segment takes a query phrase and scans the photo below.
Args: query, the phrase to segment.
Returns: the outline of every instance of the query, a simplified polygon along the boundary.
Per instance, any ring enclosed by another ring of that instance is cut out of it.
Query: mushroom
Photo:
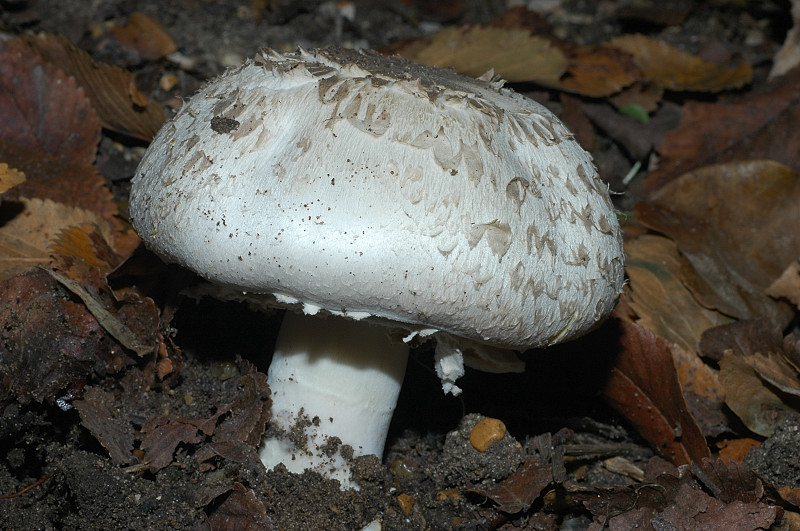
[[[509,354],[574,338],[596,327],[613,307],[624,283],[621,232],[608,193],[588,155],[553,113],[488,76],[476,79],[368,51],[327,49],[286,53],[266,50],[206,85],[161,129],[142,159],[132,183],[130,209],[133,225],[147,246],[167,261],[177,262],[218,285],[256,297],[268,305],[287,308],[267,378],[273,394],[273,427],[260,455],[269,469],[281,462],[293,472],[311,468],[353,487],[344,455],[381,455],[405,369],[411,339],[436,339],[436,368],[446,392],[459,393],[455,382],[466,364],[492,370],[518,370],[521,362]]]

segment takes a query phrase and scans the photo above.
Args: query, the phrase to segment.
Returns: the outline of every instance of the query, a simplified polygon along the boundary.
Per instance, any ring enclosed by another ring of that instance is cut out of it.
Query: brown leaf
[[[92,269],[103,275],[108,274],[122,262],[121,257],[113,250],[96,225],[85,223],[79,225],[75,225],[62,229],[51,241],[49,249],[55,257],[55,268],[65,271],[77,263],[84,270]]]
[[[82,425],[87,428],[102,446],[107,449],[112,462],[117,465],[129,464],[132,460],[132,455],[134,439],[134,430],[128,419],[119,416],[120,409],[116,403],[116,398],[114,394],[103,390],[99,387],[91,386],[86,388],[83,398],[73,403],[80,415]]]
[[[568,63],[567,71],[556,87],[569,91],[593,97],[606,97],[616,93],[640,80],[641,74],[627,53],[612,48],[601,46],[587,46],[585,47],[573,47],[567,51]]]
[[[709,455],[709,450],[701,431],[689,412],[684,400],[667,343],[649,331],[633,323],[620,322],[621,333],[619,354],[602,392],[607,401],[633,424],[641,435],[673,463],[684,464],[693,461],[698,462]]]
[[[681,281],[681,257],[674,241],[661,236],[648,234],[625,242],[626,258],[626,269],[629,279],[626,289],[628,303],[638,316],[637,323],[653,331],[659,336],[689,352],[697,351],[702,334],[705,330],[732,321],[728,317],[700,305]]]
[[[647,112],[652,113],[658,110],[664,91],[663,86],[655,82],[648,80],[644,80],[635,83],[612,96],[610,100],[617,109],[625,105],[629,105],[634,104],[639,106]]]
[[[475,486],[467,490],[489,498],[498,505],[497,509],[502,512],[513,514],[526,511],[541,494],[545,488],[553,482],[552,467],[547,463],[542,463],[538,458],[528,457],[518,470],[499,483],[486,487]]]
[[[776,427],[789,418],[797,416],[797,412],[788,407],[779,397],[765,386],[752,367],[733,353],[727,352],[719,362],[720,369],[719,378],[726,391],[726,403],[750,430],[762,436],[769,436],[775,431]]]
[[[764,385],[764,380],[779,390],[796,396],[800,395],[800,380],[797,366],[793,360],[794,352],[790,335],[785,341],[779,329],[764,320],[738,322],[708,330],[701,340],[701,351],[708,357],[719,360],[720,370],[720,380],[726,390],[726,403],[753,432],[768,436],[785,417],[799,414],[785,404],[781,397]]]
[[[0,207],[0,217],[3,222],[0,226],[0,281],[35,267],[50,263],[50,246],[58,236],[59,232],[71,226],[88,223],[101,228],[108,225],[98,215],[88,211],[63,205],[47,200],[32,199],[28,200],[24,199],[17,203],[3,203]],[[107,228],[101,230],[105,238],[111,238]]]
[[[216,413],[205,419],[158,415],[150,419],[142,429],[143,438],[141,446],[145,453],[144,464],[154,472],[169,465],[174,458],[175,451],[181,443],[196,444],[206,441],[194,454],[194,458],[201,463],[218,456],[237,461],[250,458],[243,452],[242,443],[254,449],[260,442],[270,415],[271,400],[265,374],[259,372],[253,364],[239,358],[236,363],[240,374],[238,381],[239,396],[233,403],[216,403]]]
[[[27,36],[20,37],[23,42],[38,53],[47,61],[56,65],[75,78],[80,86],[84,89],[99,117],[103,126],[114,131],[147,141],[151,140],[165,120],[161,105],[151,101],[137,90],[132,73],[114,66],[95,63],[87,53],[71,43],[63,36],[46,35],[41,37]]]
[[[727,351],[741,357],[760,351],[781,351],[784,344],[780,330],[765,320],[750,320],[731,323],[709,329],[703,333],[700,343],[700,352],[702,356],[717,361],[721,360]]]
[[[123,346],[142,357],[154,351],[158,344],[156,337],[157,333],[157,319],[151,320],[151,326],[144,335],[140,335],[131,330],[124,321],[120,319],[116,313],[105,307],[103,300],[94,293],[94,286],[86,288],[78,282],[68,278],[52,270],[48,270],[49,274],[67,289],[80,298],[101,326]]]
[[[245,359],[237,358],[237,365],[241,375],[238,380],[242,394],[234,404],[225,405],[221,409],[232,412],[224,420],[219,427],[213,438],[214,442],[221,442],[240,441],[255,447],[259,445],[266,428],[266,424],[270,417],[271,399],[266,375],[258,371],[256,367]]]
[[[492,69],[504,79],[513,82],[536,82],[548,85],[556,84],[566,68],[566,60],[562,52],[553,46],[549,39],[532,35],[527,30],[472,26],[460,28],[447,28],[429,38],[425,43],[399,50],[400,55],[417,62],[439,67],[450,67],[465,75],[477,77]]]
[[[0,139],[0,160],[3,160],[26,174],[26,180],[6,193],[3,199],[33,198],[48,199],[71,206],[95,212],[101,215],[109,222],[113,222],[119,210],[113,201],[113,196],[106,185],[106,180],[94,166],[75,163],[37,150],[11,144]]]
[[[726,463],[719,459],[705,458],[702,462],[698,471],[693,471],[704,485],[711,490],[716,498],[726,503],[737,501],[751,503],[761,499],[764,492],[763,486],[754,472],[738,461],[730,461]]]
[[[151,353],[159,343],[159,313],[152,299],[143,297],[135,290],[128,290],[123,301],[119,300],[108,285],[106,278],[122,261],[120,256],[116,254],[95,225],[86,223],[69,227],[58,233],[49,247],[53,257],[51,275],[81,299],[105,330],[124,346],[142,356]]]
[[[11,188],[24,182],[25,181],[25,177],[24,173],[8,166],[6,163],[0,163],[0,194],[3,194]]]
[[[788,300],[797,307],[800,308],[800,261],[795,261],[787,267],[787,269],[766,289],[766,294],[775,298],[784,298]]]
[[[742,63],[734,68],[729,68],[705,61],[698,57],[676,48],[669,44],[640,34],[618,36],[607,44],[611,47],[622,50],[632,55],[635,63],[642,72],[644,79],[650,80],[667,89],[678,91],[717,92],[728,89],[739,88],[750,82],[752,78],[752,69],[748,63]]]
[[[743,461],[748,452],[752,449],[757,448],[761,445],[761,441],[747,437],[721,441],[717,443],[719,450],[718,454],[721,461],[725,463],[732,461]]]
[[[93,163],[100,136],[100,124],[95,112],[82,90],[73,79],[52,64],[44,63],[40,57],[18,40],[0,43],[0,120],[3,124],[2,137],[4,141],[22,147],[47,153],[61,159],[69,160],[79,165],[89,165]]]
[[[764,292],[800,254],[800,231],[795,230],[800,224],[800,178],[790,169],[772,161],[752,161],[705,167],[684,175],[660,189],[651,199],[640,203],[635,208],[636,217],[645,225],[672,238],[687,261],[682,280],[702,305],[740,319],[766,318],[782,329],[795,314],[788,304],[768,297]]]
[[[745,161],[752,159],[771,159],[792,168],[800,168],[800,128],[794,127],[800,120],[800,91],[796,90],[800,80],[800,69],[796,69],[786,75],[764,86],[762,90],[751,92],[736,101],[724,103],[689,102],[684,105],[679,126],[667,133],[659,150],[662,158],[658,169],[650,174],[645,182],[646,190],[653,191],[680,175],[699,167],[722,162]]]
[[[264,506],[257,498],[252,489],[247,489],[240,482],[235,482],[231,494],[214,510],[210,514],[208,518],[209,523],[214,530],[247,531],[271,531],[273,527]]]
[[[196,444],[204,440],[207,435],[212,435],[216,427],[216,420],[220,413],[206,419],[180,418],[175,416],[155,415],[141,428],[142,435],[141,448],[145,453],[144,462],[151,472],[156,472],[168,466],[173,462],[176,449],[181,444]]]
[[[736,499],[727,503],[707,494],[690,474],[668,469],[657,474],[658,466],[654,467],[648,462],[646,484],[616,488],[600,493],[579,493],[578,497],[595,517],[595,522],[588,529],[595,531],[602,529],[620,530],[637,529],[680,529],[703,530],[730,529],[768,529],[778,516],[778,508],[756,501],[746,503]],[[735,489],[727,483],[732,473],[715,467],[702,469],[694,468],[702,473],[707,469],[713,478],[724,486],[717,489],[721,495],[731,495],[736,498]]]
[[[139,12],[135,12],[129,15],[127,23],[123,26],[114,26],[109,30],[112,36],[124,46],[135,51],[143,60],[154,61],[177,51],[177,45],[163,25],[146,14]]]
[[[24,275],[18,275],[0,283],[0,395],[14,396],[22,403],[33,401],[52,403],[61,391],[71,386],[74,382],[88,378],[96,372],[103,374],[120,370],[127,362],[119,345],[108,337],[94,318],[82,304],[73,302],[65,291],[45,271],[37,270]]]
[[[681,387],[691,412],[706,435],[717,435],[728,426],[723,412],[724,392],[714,371],[700,359],[697,353],[703,331],[731,320],[720,313],[701,307],[680,280],[681,260],[674,242],[658,235],[647,234],[626,242],[626,269],[630,282],[625,288],[624,300],[637,316],[636,323],[652,331],[670,343],[670,350]]]

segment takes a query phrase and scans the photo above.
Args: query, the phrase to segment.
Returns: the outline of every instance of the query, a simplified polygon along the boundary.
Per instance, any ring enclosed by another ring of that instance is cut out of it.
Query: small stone
[[[414,504],[414,500],[410,495],[406,494],[399,494],[396,499],[399,505],[405,515],[410,515]]]
[[[503,422],[497,419],[487,417],[480,420],[471,431],[469,439],[471,444],[478,452],[486,452],[492,444],[503,439],[506,433],[506,427]]]

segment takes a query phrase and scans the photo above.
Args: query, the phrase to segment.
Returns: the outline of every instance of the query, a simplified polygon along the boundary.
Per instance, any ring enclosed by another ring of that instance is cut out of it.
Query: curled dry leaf
[[[720,381],[725,388],[727,404],[749,429],[761,435],[769,435],[787,417],[796,416],[800,420],[800,414],[787,405],[778,392],[800,397],[800,372],[796,363],[798,359],[797,345],[793,335],[783,338],[780,329],[765,320],[738,322],[708,330],[701,339],[701,352],[708,357],[719,360],[720,370]]]
[[[608,402],[634,425],[639,433],[668,459],[676,464],[685,464],[693,461],[698,462],[710,453],[702,433],[688,409],[684,400],[667,343],[649,331],[635,324],[622,321],[620,325],[621,334],[619,354],[604,386],[602,392]]]
[[[565,74],[556,86],[561,89],[593,97],[606,97],[619,92],[624,88],[632,85],[641,79],[641,74],[627,53],[611,48],[602,46],[592,46],[590,47],[574,47],[567,51],[568,66]]]
[[[700,306],[680,280],[681,258],[673,241],[661,236],[648,234],[626,242],[627,259],[626,268],[630,282],[625,286],[624,300],[637,316],[636,323],[652,331],[670,343],[670,350],[682,389],[692,413],[706,435],[716,435],[727,426],[721,411],[724,398],[724,392],[715,372],[698,357],[699,345],[703,332],[708,329],[730,321],[726,316]]]
[[[142,60],[154,61],[177,51],[177,45],[163,25],[151,17],[141,12],[134,12],[129,17],[127,23],[123,26],[113,26],[110,30],[111,35],[124,46],[136,52]]]
[[[112,393],[95,386],[90,386],[85,389],[83,398],[75,401],[74,405],[81,417],[81,424],[88,429],[97,440],[108,452],[113,463],[117,465],[127,465],[133,460],[134,430],[130,420],[119,414],[124,410],[117,403],[117,397]]]
[[[4,193],[11,188],[25,181],[25,177],[24,173],[16,169],[10,167],[5,163],[0,163],[0,194]]]
[[[778,396],[767,388],[751,366],[733,353],[727,352],[719,362],[720,370],[719,377],[721,382],[726,390],[726,403],[750,430],[762,436],[770,436],[780,424],[789,418],[797,416],[797,412],[788,407]]]
[[[206,418],[189,418],[159,414],[152,416],[141,430],[142,436],[141,448],[145,451],[144,466],[155,472],[169,465],[173,461],[176,448],[181,444],[194,444],[205,443],[194,454],[194,458],[200,463],[221,455],[235,459],[243,456],[240,443],[254,447],[259,444],[269,418],[271,402],[265,374],[259,373],[255,367],[245,360],[237,359],[237,365],[240,376],[236,381],[239,390],[238,395],[233,402],[216,404],[216,413]]]
[[[0,280],[4,280],[35,267],[50,263],[50,246],[56,239],[60,231],[71,226],[87,223],[100,227],[100,232],[105,240],[112,238],[107,223],[99,216],[92,212],[60,204],[49,200],[31,199],[22,199],[17,203],[4,203],[0,211],[4,223],[0,227]]]
[[[639,34],[619,36],[608,43],[609,47],[619,49],[631,54],[635,63],[641,71],[644,79],[652,81],[665,88],[676,91],[714,92],[742,87],[752,80],[752,69],[748,63],[742,63],[732,68],[711,63],[664,42]]]
[[[160,342],[158,335],[159,323],[159,313],[152,299],[142,297],[134,290],[129,290],[124,301],[119,301],[108,286],[106,276],[122,262],[121,257],[116,254],[95,225],[86,223],[65,228],[54,237],[50,247],[53,258],[51,275],[82,300],[104,329],[121,344],[141,356],[151,353]]]
[[[238,480],[233,486],[233,490],[218,507],[213,510],[207,519],[212,529],[234,529],[238,531],[270,531],[274,528],[264,506],[257,498],[252,489],[245,488]]]
[[[800,254],[800,207],[800,177],[788,168],[772,161],[751,161],[705,167],[686,174],[668,184],[634,208],[637,217],[645,225],[673,239],[687,262],[682,272],[682,280],[702,305],[740,319],[766,318],[779,328],[783,328],[795,315],[788,303],[770,298],[765,291]]]
[[[95,63],[87,53],[71,43],[64,36],[46,35],[41,37],[27,36],[20,37],[26,45],[37,52],[48,62],[57,65],[74,78],[85,91],[105,128],[146,141],[150,141],[165,120],[163,108],[139,92],[132,74],[124,69],[109,65]]]
[[[787,267],[787,268],[766,290],[767,295],[778,299],[783,298],[789,301],[800,309],[800,261],[795,261]]]
[[[546,487],[554,481],[551,463],[543,463],[537,458],[529,456],[517,471],[498,483],[487,487],[476,486],[467,490],[489,498],[496,503],[499,511],[512,514],[526,511],[542,493]]]
[[[474,77],[478,77],[491,70],[506,80],[513,82],[536,82],[547,85],[555,85],[566,69],[567,62],[564,55],[558,48],[554,47],[549,39],[532,35],[526,30],[476,26],[460,28],[448,28],[434,35],[425,42],[398,51],[401,55],[416,62],[439,67],[451,67],[460,73]]]

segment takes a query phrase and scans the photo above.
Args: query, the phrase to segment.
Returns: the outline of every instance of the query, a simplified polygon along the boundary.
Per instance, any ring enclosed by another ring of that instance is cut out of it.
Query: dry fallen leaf
[[[763,319],[737,322],[711,329],[705,332],[701,341],[701,350],[704,356],[719,361],[720,369],[720,380],[726,392],[726,403],[741,419],[748,428],[761,435],[769,435],[783,419],[794,415],[800,420],[800,413],[794,411],[778,393],[800,396],[800,372],[797,365],[798,352],[794,336],[782,337],[781,330]]]
[[[0,280],[4,280],[38,266],[47,265],[50,261],[50,246],[56,239],[60,231],[71,226],[88,223],[101,227],[101,232],[106,239],[111,238],[107,223],[95,213],[46,200],[34,199],[23,199],[18,203],[3,203],[0,207],[0,215],[5,221],[0,228]]]
[[[601,46],[572,47],[567,51],[568,61],[567,71],[560,81],[554,86],[561,89],[593,97],[606,97],[618,93],[624,88],[632,85],[641,79],[641,74],[627,53],[612,48]]]
[[[752,69],[748,63],[742,63],[734,68],[730,68],[705,61],[696,56],[676,48],[671,45],[640,34],[619,36],[606,45],[632,54],[635,64],[641,69],[644,79],[652,81],[667,89],[677,91],[714,92],[742,87],[752,80]]]
[[[25,177],[24,173],[14,168],[9,167],[7,163],[0,163],[0,194],[3,194],[11,188],[25,181]]]
[[[141,356],[151,353],[161,342],[158,337],[159,323],[159,313],[152,299],[143,297],[134,290],[128,290],[124,301],[120,301],[111,290],[106,280],[107,275],[122,262],[122,258],[116,254],[95,225],[86,223],[62,229],[54,238],[49,247],[53,258],[50,274],[64,286],[81,299],[105,330],[125,347]]]
[[[552,45],[549,39],[532,35],[526,30],[476,26],[461,28],[448,28],[430,37],[427,41],[398,51],[402,56],[417,62],[439,67],[450,67],[465,75],[477,77],[491,70],[507,81],[514,82],[536,82],[548,85],[556,84],[566,68],[566,59],[561,51]]]
[[[784,298],[800,309],[800,261],[795,261],[787,267],[787,268],[766,290],[767,295],[776,298]]]
[[[710,455],[704,436],[689,411],[684,400],[667,343],[649,331],[635,324],[620,321],[621,332],[619,353],[602,391],[603,397],[635,427],[637,432],[661,452],[664,457],[676,464],[685,464],[693,461],[697,462]]]
[[[119,209],[113,200],[113,196],[106,185],[106,180],[94,166],[74,162],[48,154],[36,149],[13,145],[0,138],[0,158],[26,174],[26,180],[6,193],[4,199],[13,200],[24,198],[34,198],[45,199],[97,213],[113,225],[121,225],[117,220]],[[120,238],[125,235],[119,230]]]
[[[675,242],[662,236],[648,234],[625,242],[626,258],[626,270],[630,282],[625,286],[627,303],[635,312],[638,317],[637,323],[653,331],[659,336],[689,352],[696,352],[703,332],[709,328],[730,322],[730,318],[700,305],[681,281],[681,257]]]
[[[177,50],[177,45],[163,25],[151,17],[141,12],[135,12],[129,15],[127,23],[123,26],[113,26],[110,30],[111,35],[124,46],[135,51],[143,60],[154,61],[173,53]]]
[[[54,65],[43,61],[39,55],[18,39],[0,45],[0,71],[7,90],[0,90],[0,121],[6,125],[0,133],[0,161],[26,176],[24,180],[15,179],[16,186],[5,192],[4,200],[31,198],[47,199],[98,213],[115,228],[115,246],[128,254],[138,243],[138,239],[118,218],[119,212],[104,178],[93,165],[100,133],[100,123],[83,89]]]
[[[135,433],[130,420],[120,416],[121,409],[117,403],[117,399],[114,394],[97,386],[90,386],[85,389],[83,398],[72,403],[80,414],[82,425],[87,428],[102,446],[108,451],[112,462],[117,465],[128,465],[133,459],[132,450],[133,452]]]
[[[141,429],[142,437],[141,447],[145,452],[143,467],[156,472],[173,462],[176,448],[181,444],[196,444],[208,441],[194,453],[194,458],[200,463],[219,456],[221,451],[232,456],[239,453],[237,449],[240,445],[228,443],[243,443],[255,448],[260,442],[270,415],[271,400],[265,374],[258,372],[255,366],[245,360],[237,359],[237,365],[240,376],[236,381],[239,386],[239,395],[233,403],[216,404],[215,413],[207,418],[186,418],[173,415],[153,415]]]
[[[795,126],[800,120],[800,92],[796,89],[800,81],[800,68],[785,75],[735,101],[722,103],[689,102],[683,105],[680,124],[665,135],[663,143],[659,148],[661,159],[658,169],[650,173],[645,182],[645,189],[652,192],[675,178],[693,169],[721,162],[728,163],[753,159],[771,159],[792,168],[800,168],[800,128]]]
[[[495,502],[499,511],[511,514],[527,511],[537,498],[541,495],[545,488],[553,482],[552,464],[548,463],[542,463],[538,458],[529,457],[518,470],[503,480],[487,487],[477,486],[467,489],[470,491],[486,497]]]
[[[56,65],[75,78],[80,86],[85,90],[104,127],[148,142],[163,124],[165,118],[162,107],[139,92],[132,74],[124,69],[109,65],[95,63],[87,52],[70,43],[64,36],[46,35],[37,37],[27,36],[20,37],[26,45],[37,52],[48,62]]]
[[[27,274],[15,276],[0,283],[0,337],[3,347],[0,351],[0,397],[14,397],[23,404],[32,401],[52,403],[63,394],[70,395],[69,388],[74,385],[78,387],[93,374],[110,374],[123,368],[129,361],[120,345],[109,338],[83,304],[74,302],[67,291],[63,289],[45,271],[35,270]]]
[[[793,26],[786,35],[783,45],[773,59],[773,65],[769,75],[770,79],[783,75],[795,67],[800,63],[800,0],[792,0],[791,14],[793,22]]]
[[[647,463],[645,483],[608,489],[600,494],[593,492],[573,493],[595,517],[594,523],[587,528],[592,531],[642,529],[666,529],[697,530],[740,529],[745,530],[768,529],[778,516],[778,509],[762,501],[756,493],[759,489],[758,479],[734,466],[729,468],[706,459],[701,460],[703,465],[692,467],[693,474],[666,466],[655,457]],[[738,480],[744,480],[741,485],[731,485]],[[713,489],[717,495],[713,496],[708,493]]]
[[[629,279],[622,299],[636,315],[636,323],[652,331],[670,343],[670,350],[680,384],[693,415],[707,436],[717,435],[728,428],[722,410],[724,392],[713,369],[703,362],[698,355],[700,339],[705,330],[732,321],[728,317],[699,305],[690,292],[680,281],[681,259],[674,242],[662,236],[647,234],[626,242],[626,269]]]
[[[664,186],[649,199],[636,205],[635,214],[643,224],[673,239],[687,262],[681,278],[702,305],[740,319],[766,318],[782,329],[795,315],[789,304],[770,298],[764,292],[800,254],[800,207],[800,177],[788,168],[770,160],[708,166],[686,174]]]
[[[720,370],[719,378],[726,391],[726,403],[750,430],[762,436],[768,436],[772,434],[778,425],[790,418],[794,417],[799,414],[790,408],[774,393],[767,388],[751,366],[745,361],[731,352],[727,352],[719,362]]]
[[[42,152],[79,165],[91,165],[94,160],[100,136],[100,125],[96,114],[89,101],[73,78],[69,77],[55,65],[45,62],[35,53],[17,39],[0,44],[0,120],[3,124],[2,139],[9,144]]]

